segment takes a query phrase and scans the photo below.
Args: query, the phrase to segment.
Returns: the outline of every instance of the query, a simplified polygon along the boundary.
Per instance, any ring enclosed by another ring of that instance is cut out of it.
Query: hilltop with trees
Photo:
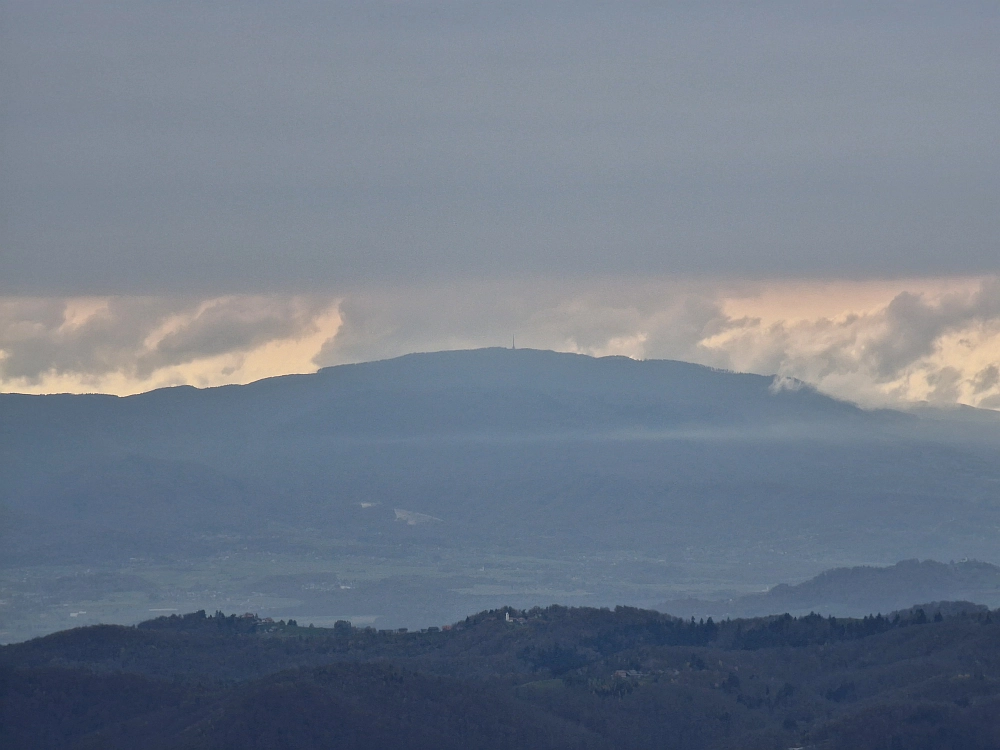
[[[522,748],[772,748],[977,750],[996,747],[1000,732],[1000,612],[955,605],[859,618],[785,615],[743,620],[686,620],[635,608],[598,609],[557,607],[486,611],[448,626],[414,632],[353,627],[345,621],[330,629],[248,616],[198,613],[160,618],[133,627],[101,626],[76,629],[0,649],[0,743],[19,748],[310,748],[486,748],[501,743]]]

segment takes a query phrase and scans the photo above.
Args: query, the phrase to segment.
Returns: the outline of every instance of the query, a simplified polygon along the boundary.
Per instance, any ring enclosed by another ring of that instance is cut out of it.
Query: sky
[[[994,2],[451,2],[141,2],[0,1],[0,391],[132,393],[174,384],[215,385],[416,351],[517,344],[593,354],[686,359],[717,367],[801,378],[834,395],[871,405],[925,400],[1000,408],[1000,86],[1000,6]]]

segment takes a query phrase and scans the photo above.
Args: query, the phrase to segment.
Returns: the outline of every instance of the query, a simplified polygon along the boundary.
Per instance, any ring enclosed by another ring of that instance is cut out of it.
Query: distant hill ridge
[[[0,640],[23,638],[63,626],[75,611],[95,620],[100,599],[119,621],[135,621],[155,606],[176,605],[181,573],[163,578],[151,566],[184,559],[204,578],[202,609],[262,593],[271,603],[265,615],[357,615],[406,626],[499,604],[526,607],[552,602],[599,606],[620,600],[651,607],[684,590],[706,599],[767,581],[795,581],[815,571],[816,561],[977,558],[994,559],[999,518],[1000,429],[856,407],[797,383],[668,360],[639,360],[517,349],[481,349],[420,354],[217,388],[168,388],[125,398],[95,395],[0,395],[0,566],[39,566],[39,577],[8,578]],[[364,560],[386,559],[375,580],[359,579],[340,554],[348,548]],[[971,596],[922,590],[889,607]],[[233,556],[247,555],[268,563],[219,576]],[[323,581],[301,578],[318,560],[329,561]],[[767,610],[791,609],[793,603],[767,600]]]
[[[675,600],[662,604],[660,610],[680,615],[688,613],[712,616],[761,616],[766,614],[815,612],[845,616],[859,616],[909,608],[916,602],[943,600],[963,600],[991,606],[1000,604],[1000,567],[981,561],[944,562],[911,559],[886,567],[864,566],[837,568],[825,571],[811,579],[797,585],[779,584],[763,593],[746,595],[724,602],[710,602],[695,600]]]
[[[355,435],[482,430],[518,431],[555,430],[661,429],[682,426],[759,425],[780,422],[872,419],[876,414],[821,394],[810,387],[775,388],[773,377],[729,372],[678,361],[600,357],[535,350],[492,348],[407,355],[393,359],[325,368],[313,374],[274,377],[246,385],[199,389],[186,386],[167,388],[124,398],[80,395],[27,396],[0,393],[0,428],[14,429],[27,420],[36,429],[71,429],[82,420],[89,429],[133,430],[154,425],[165,428],[196,425],[209,431],[288,429]]]

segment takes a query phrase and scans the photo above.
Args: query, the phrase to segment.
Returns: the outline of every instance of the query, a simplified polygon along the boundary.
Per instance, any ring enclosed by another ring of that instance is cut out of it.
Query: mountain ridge
[[[661,428],[688,424],[749,425],[775,422],[893,418],[906,419],[901,413],[866,409],[825,395],[804,384],[792,389],[775,389],[775,377],[726,371],[674,360],[635,360],[618,356],[597,358],[586,355],[535,350],[483,349],[411,354],[391,359],[323,368],[315,373],[277,376],[247,384],[203,388],[176,386],[118,398],[94,394],[38,396],[0,393],[0,429],[18,416],[55,429],[74,417],[87,420],[98,429],[136,430],[135,423],[157,419],[169,424],[210,415],[217,419],[216,430],[229,423],[252,427],[253,422],[283,428],[295,427],[296,419],[313,428],[352,434],[367,433],[497,430]]]
[[[891,566],[860,566],[832,568],[798,584],[779,584],[761,593],[749,594],[724,601],[679,600],[662,603],[657,609],[681,616],[752,617],[784,612],[801,615],[812,611],[824,615],[861,616],[879,611],[885,613],[912,607],[914,603],[941,600],[963,600],[994,607],[1000,606],[1000,566],[974,560],[946,563],[929,560],[902,560]]]
[[[688,363],[496,348],[413,355],[210,389],[178,387],[132,396],[0,396],[0,617],[0,641],[94,620],[134,622],[151,609],[197,606],[212,611],[252,600],[268,616],[352,617],[408,627],[505,603],[520,607],[550,604],[651,606],[676,597],[713,598],[723,591],[748,592],[858,560],[888,563],[913,557],[993,559],[1000,516],[997,444],[964,427],[947,437],[941,423],[888,411],[867,411],[804,387],[775,387],[775,378],[721,371]]]

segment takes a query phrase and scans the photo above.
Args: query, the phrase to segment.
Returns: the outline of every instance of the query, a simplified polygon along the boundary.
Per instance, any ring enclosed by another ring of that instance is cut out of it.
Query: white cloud
[[[699,347],[717,355],[716,362],[733,369],[775,373],[796,377],[842,397],[868,403],[921,400],[982,405],[996,393],[998,380],[990,376],[1000,358],[1000,284],[992,278],[971,289],[934,294],[901,291],[876,309],[794,321],[778,321],[766,325],[752,318],[737,322],[717,336],[699,342]]]
[[[126,297],[63,299],[8,298],[0,301],[0,385],[7,391],[48,392],[59,390],[128,393],[174,384],[214,385],[226,382],[244,382],[272,374],[273,362],[262,369],[257,362],[262,354],[283,344],[287,367],[305,369],[319,344],[339,325],[334,299],[267,296],[229,296],[207,299],[152,297]],[[289,358],[288,346],[306,341],[307,354]],[[309,337],[320,338],[309,346]]]

